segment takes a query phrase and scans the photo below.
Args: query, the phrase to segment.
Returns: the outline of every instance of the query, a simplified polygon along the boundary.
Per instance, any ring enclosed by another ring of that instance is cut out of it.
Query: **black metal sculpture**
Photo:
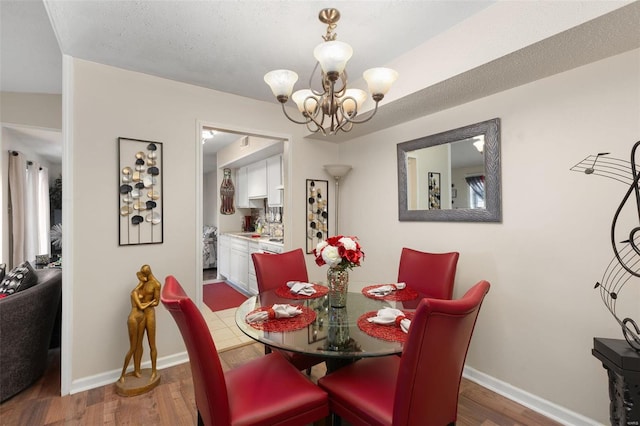
[[[608,157],[608,153],[604,152],[589,156],[574,166],[570,170],[612,179],[629,186],[614,215],[611,226],[611,241],[614,257],[607,267],[600,282],[595,283],[594,289],[599,289],[604,304],[622,328],[622,332],[628,344],[636,351],[640,352],[640,328],[634,320],[628,317],[621,320],[616,313],[616,303],[623,288],[633,277],[640,277],[640,189],[639,185],[640,177],[635,160],[636,151],[640,145],[638,140],[631,149],[630,161]],[[618,228],[618,222],[623,211],[634,208],[632,194],[635,198],[635,209],[632,211],[639,224],[627,232]]]

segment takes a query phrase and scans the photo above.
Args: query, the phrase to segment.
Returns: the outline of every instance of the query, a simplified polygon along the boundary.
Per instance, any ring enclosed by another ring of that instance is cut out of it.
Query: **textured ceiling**
[[[294,69],[300,76],[297,88],[307,84],[314,65],[312,50],[320,42],[326,28],[317,18],[318,11],[324,7],[337,7],[342,15],[336,30],[339,39],[353,45],[354,55],[347,67],[352,84],[362,87],[361,74],[365,68],[388,65],[408,52],[457,28],[472,29],[479,16],[497,3],[490,1],[241,1],[134,1],[0,0],[0,87],[1,91],[61,93],[62,54],[275,103],[272,94],[262,78],[267,71],[278,68]],[[533,28],[542,28],[554,23],[553,8],[572,7],[576,16],[585,16],[578,26],[521,47],[470,69],[444,75],[432,82],[398,95],[392,90],[382,103],[376,118],[346,134],[328,139],[337,142],[367,134],[396,124],[480,98],[640,46],[640,1],[601,2],[603,13],[589,16],[584,11],[595,6],[590,2],[535,2],[535,8],[547,8],[551,15],[542,20],[525,22],[512,19],[482,23],[481,30],[490,33],[497,28],[510,28],[516,38]],[[473,56],[482,51],[471,39],[462,50],[451,51],[449,58]],[[449,64],[434,61],[428,72],[436,74]],[[495,40],[492,50],[499,50],[499,44],[509,39],[504,36]],[[410,79],[401,72],[398,88]]]

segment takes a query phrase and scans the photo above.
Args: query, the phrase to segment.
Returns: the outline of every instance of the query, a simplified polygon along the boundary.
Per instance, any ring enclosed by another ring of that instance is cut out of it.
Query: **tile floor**
[[[254,341],[241,332],[235,323],[235,314],[236,308],[213,312],[207,305],[202,303],[201,311],[208,325],[217,349],[219,352],[235,348],[249,343],[253,343]],[[215,279],[215,270],[205,270],[203,277],[204,280]]]
[[[213,312],[204,303],[200,309],[208,325],[217,349],[219,352],[235,348],[250,343],[255,342],[243,333],[235,324],[235,314],[236,308]]]

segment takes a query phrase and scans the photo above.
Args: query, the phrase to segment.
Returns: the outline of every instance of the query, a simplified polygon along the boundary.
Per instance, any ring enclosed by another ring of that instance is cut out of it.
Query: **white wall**
[[[203,224],[216,226],[219,208],[220,204],[218,195],[217,172],[215,171],[204,174],[203,179]]]
[[[291,135],[292,144],[285,143],[285,168],[297,176],[292,179],[287,176],[286,203],[292,204],[290,217],[302,219],[306,206],[304,199],[305,177],[323,177],[322,165],[335,161],[338,146],[324,142],[302,140],[302,129],[285,119],[278,104],[261,102],[77,59],[69,58],[70,69],[66,73],[71,82],[68,94],[72,103],[68,112],[71,122],[68,134],[72,139],[73,153],[68,158],[73,195],[69,195],[72,215],[69,267],[65,268],[64,290],[71,299],[71,353],[62,356],[70,356],[71,392],[104,384],[118,377],[128,345],[126,319],[129,309],[128,294],[136,282],[135,273],[143,263],[150,264],[156,277],[162,281],[168,275],[175,275],[193,298],[196,293],[197,256],[201,256],[200,247],[201,229],[196,229],[196,181],[203,178],[196,171],[196,150],[200,148],[196,124],[199,120],[224,124],[227,128],[253,129],[255,133]],[[162,142],[164,159],[164,244],[120,247],[117,240],[118,192],[117,140],[120,136]],[[158,307],[157,312],[159,367],[184,352],[184,346],[174,322],[164,308]],[[288,247],[299,247],[304,245],[304,225],[285,223],[285,239]]]
[[[590,154],[606,151],[613,157],[628,159],[632,145],[640,138],[640,50],[636,50],[373,134],[340,145],[340,161],[354,167],[341,186],[340,224],[342,232],[359,237],[366,255],[363,266],[352,271],[354,280],[393,281],[397,276],[397,267],[402,246],[433,252],[460,251],[455,297],[459,297],[478,280],[487,279],[492,285],[480,316],[467,361],[476,370],[599,422],[608,423],[608,390],[605,370],[591,354],[593,337],[624,338],[593,287],[613,256],[609,241],[609,229],[614,211],[627,188],[614,180],[569,171],[571,167]],[[501,118],[503,223],[398,222],[395,144],[497,117]],[[618,301],[618,314],[640,320],[640,284],[636,278],[627,286]]]
[[[5,124],[10,124],[23,125],[47,129],[61,129],[62,125],[62,99],[61,95],[52,94],[30,93],[0,92],[0,106],[1,116],[0,121]]]

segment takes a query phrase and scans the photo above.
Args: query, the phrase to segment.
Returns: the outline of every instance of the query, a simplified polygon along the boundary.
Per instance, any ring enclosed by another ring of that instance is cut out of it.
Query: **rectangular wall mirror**
[[[467,126],[401,143],[397,144],[398,184],[399,221],[453,221],[476,222],[501,222],[500,119],[496,118]]]

